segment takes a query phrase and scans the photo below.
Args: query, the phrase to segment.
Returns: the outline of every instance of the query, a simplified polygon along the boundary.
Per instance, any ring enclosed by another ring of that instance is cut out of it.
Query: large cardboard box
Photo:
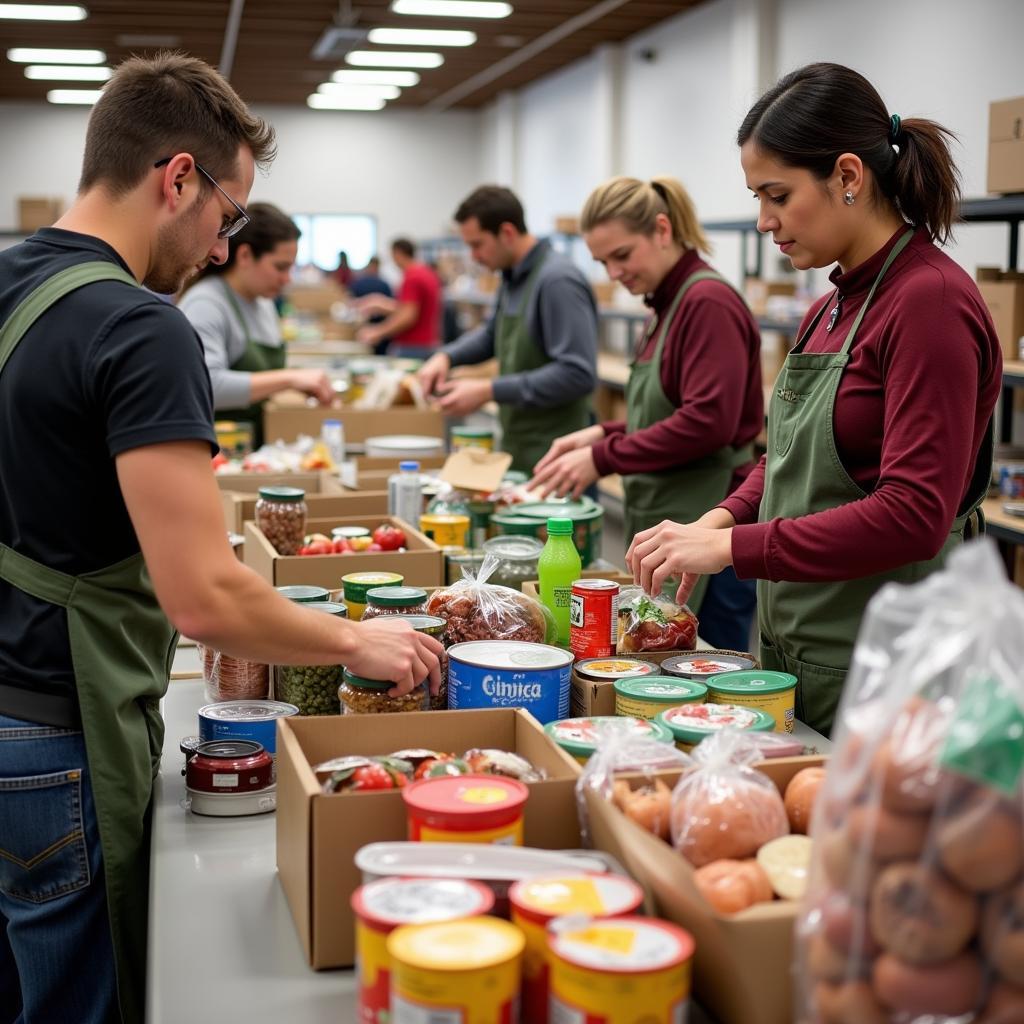
[[[591,834],[595,847],[613,855],[653,898],[658,915],[679,924],[693,935],[696,945],[693,979],[695,995],[721,1024],[790,1024],[793,1020],[793,996],[794,930],[798,904],[786,901],[759,904],[732,916],[719,915],[703,900],[693,883],[693,869],[670,845],[640,827],[602,797],[591,790],[586,796]],[[822,757],[798,757],[768,761],[757,765],[782,790],[800,769],[825,763]],[[671,787],[679,776],[666,772],[662,776]]]
[[[389,458],[373,458],[361,456],[347,459],[340,469],[339,479],[342,486],[352,490],[371,490],[386,489],[389,476],[398,472],[401,459]],[[446,456],[430,456],[417,459],[421,470],[437,470],[443,467]]]
[[[319,437],[324,419],[341,419],[347,444],[362,444],[369,437],[385,435],[415,435],[445,438],[445,415],[437,410],[401,406],[382,410],[359,409],[341,403],[330,406],[308,406],[304,399],[287,396],[276,396],[264,404],[263,413],[264,437],[271,442],[278,440],[289,442],[296,440],[300,435]]]
[[[31,233],[41,228],[51,226],[63,213],[63,200],[58,198],[42,197],[19,197],[17,201],[18,209],[18,230],[25,233]]]
[[[991,103],[989,113],[989,134],[987,187],[989,192],[1000,193],[1015,193],[1024,192],[1024,96]]]
[[[352,893],[362,882],[353,857],[362,846],[375,842],[407,839],[405,807],[399,792],[323,794],[312,766],[341,755],[378,755],[412,747],[461,752],[474,747],[491,747],[516,752],[547,773],[547,780],[531,784],[525,815],[525,845],[549,849],[574,849],[580,845],[574,789],[580,766],[548,740],[536,720],[522,709],[494,709],[289,719],[279,721],[277,740],[277,868],[308,961],[315,969],[350,966],[354,961],[354,920],[348,904]]]
[[[1017,361],[1021,360],[1020,340],[1024,334],[1024,273],[1013,271],[1002,271],[996,268],[978,267],[976,274],[978,288],[991,314],[1001,346],[1004,360]]]
[[[312,585],[334,590],[340,587],[342,576],[358,572],[393,572],[403,574],[407,586],[434,587],[444,583],[444,557],[440,548],[411,525],[394,516],[349,516],[307,520],[307,533],[321,532],[329,535],[334,527],[344,525],[366,526],[372,530],[383,523],[389,523],[405,530],[407,543],[405,552],[374,552],[313,556],[280,556],[254,522],[249,521],[244,524],[244,562],[275,586],[292,585]]]
[[[222,473],[215,476],[222,495],[222,502],[227,530],[241,534],[244,522],[255,518],[255,504],[260,487],[287,486],[302,488],[305,492],[311,516],[317,515],[314,509],[324,497],[351,497],[334,474],[326,471],[303,472],[272,474],[251,472],[247,473]],[[386,513],[386,494],[384,507],[379,509],[374,505],[368,507],[364,505],[323,506],[321,516]]]

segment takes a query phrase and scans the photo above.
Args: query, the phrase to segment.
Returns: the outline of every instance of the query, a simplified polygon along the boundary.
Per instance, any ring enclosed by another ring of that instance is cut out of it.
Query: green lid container
[[[570,519],[574,526],[573,537],[584,568],[598,560],[601,554],[601,539],[604,511],[603,507],[589,499],[582,499],[577,501],[548,501],[523,503],[515,506],[507,513],[499,513],[492,517],[492,522],[498,532],[530,535],[546,541],[548,519]],[[532,520],[534,526],[532,530],[529,525]]]
[[[750,697],[760,694],[778,693],[794,689],[798,681],[796,676],[785,672],[756,670],[744,670],[726,673],[710,677],[706,681],[708,690],[716,694]]]
[[[494,428],[483,427],[460,426],[451,428],[452,437],[476,439],[494,439]]]
[[[403,620],[409,623],[415,631],[429,635],[436,638],[441,638],[445,631],[447,624],[446,620],[436,616],[416,614],[400,614],[392,617]]]
[[[726,726],[704,725],[699,720],[688,718],[683,722],[674,719],[674,715],[685,715],[691,704],[662,711],[654,720],[668,729],[678,745],[692,747]],[[706,708],[712,716],[721,714],[727,710],[741,715],[747,724],[734,726],[754,732],[766,732],[775,731],[776,723],[772,715],[753,707],[739,705],[719,704],[705,704],[696,709]],[[715,722],[713,716],[709,722]]]
[[[343,590],[345,599],[355,604],[367,604],[367,593],[374,588],[401,587],[404,583],[404,578],[401,574],[381,572],[366,572],[351,574],[342,578]]]
[[[292,601],[300,603],[325,602],[329,601],[329,590],[320,587],[300,585],[290,585],[275,588],[282,596]]]
[[[267,500],[276,502],[295,503],[305,500],[305,491],[299,488],[282,486],[266,487],[260,487],[258,493],[260,498]]]
[[[330,602],[317,602],[309,605],[310,609],[315,611],[346,618],[348,617],[348,610],[344,605]]]
[[[401,586],[382,586],[367,591],[367,603],[378,607],[391,608],[405,608],[424,604],[427,597],[426,591],[420,588]]]
[[[343,673],[343,680],[345,684],[360,689],[376,691],[386,691],[392,688],[395,684],[391,681],[379,680],[371,680],[353,674],[346,669]]]
[[[596,749],[603,729],[627,729],[639,736],[644,736],[658,742],[671,743],[673,739],[671,731],[658,721],[627,717],[607,716],[596,716],[551,722],[544,726],[545,733],[560,747],[577,760],[585,761]]]
[[[647,703],[658,704],[668,707],[678,706],[687,703],[698,703],[706,698],[707,686],[699,682],[668,676],[649,676],[640,678],[630,678],[617,680],[614,684],[614,689],[617,696]]]

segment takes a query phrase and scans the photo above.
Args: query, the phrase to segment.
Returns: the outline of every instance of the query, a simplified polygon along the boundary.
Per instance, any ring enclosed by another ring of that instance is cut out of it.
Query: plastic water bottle
[[[547,520],[547,542],[539,557],[538,568],[541,601],[553,614],[557,629],[557,645],[568,648],[570,637],[570,610],[572,586],[581,576],[582,568],[581,559],[573,541],[574,525],[572,520],[567,518],[552,518]]]
[[[399,472],[388,477],[388,514],[402,519],[414,527],[418,528],[422,507],[421,481],[419,472],[420,464],[416,461],[402,461],[399,465]]]
[[[321,439],[337,469],[340,468],[345,459],[345,443],[343,423],[337,419],[326,419],[322,421]]]

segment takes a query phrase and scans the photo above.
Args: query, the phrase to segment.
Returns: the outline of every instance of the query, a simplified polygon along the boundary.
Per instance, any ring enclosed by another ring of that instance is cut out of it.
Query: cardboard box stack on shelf
[[[1016,271],[1005,271],[990,267],[977,267],[976,280],[983,299],[990,311],[1002,349],[1004,361],[1017,361],[1021,359],[1021,342],[1024,337],[1024,273]]]
[[[368,437],[403,434],[444,438],[445,434],[445,418],[443,413],[436,410],[402,406],[385,409],[362,409],[339,403],[332,406],[308,405],[305,397],[297,392],[280,393],[264,404],[264,437],[269,441],[282,440],[286,442],[294,441],[301,435],[320,437],[323,419],[334,418],[341,420],[347,444],[362,444]]]
[[[62,199],[49,197],[19,197],[17,201],[19,231],[26,233],[32,233],[41,228],[50,226],[63,215],[64,203]]]
[[[987,188],[990,193],[1009,194],[1024,192],[1024,96],[990,103],[989,112],[989,131]]]

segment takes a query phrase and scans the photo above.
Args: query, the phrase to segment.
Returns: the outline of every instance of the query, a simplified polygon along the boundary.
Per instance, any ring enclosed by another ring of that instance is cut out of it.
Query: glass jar
[[[341,665],[304,665],[300,666],[276,666],[275,699],[298,707],[300,715],[335,715],[341,712],[338,691],[345,670]],[[320,601],[305,605],[311,610],[341,617],[347,617],[347,611],[344,605]]]
[[[426,685],[420,684],[403,697],[393,698],[388,695],[388,691],[395,685],[391,681],[371,680],[356,676],[345,669],[342,682],[338,688],[338,695],[344,714],[369,714],[392,713],[427,710],[429,706],[429,691]]]
[[[521,591],[524,580],[538,580],[538,560],[544,546],[540,540],[532,537],[513,535],[506,535],[493,538],[484,543],[484,553],[498,558],[499,564],[496,570],[492,573],[487,582]]]
[[[205,645],[197,644],[197,651],[201,659],[206,698],[212,703],[242,700],[266,700],[270,694],[270,665],[251,662],[225,654]]]
[[[257,526],[280,556],[294,556],[303,545],[308,510],[303,489],[290,487],[260,487],[255,509]]]
[[[401,586],[386,586],[372,589],[367,592],[367,605],[362,617],[363,622],[381,616],[408,615],[426,615],[426,591],[420,588]]]
[[[414,615],[410,614],[400,616],[406,621],[418,632],[424,633],[433,637],[443,644],[446,649],[449,645],[445,635],[447,623],[445,619],[436,616],[426,615]],[[440,658],[441,678],[441,685],[437,695],[432,695],[429,700],[431,710],[446,710],[448,706],[448,661],[447,654],[442,654]]]
[[[461,552],[453,551],[445,551],[446,571],[446,584],[450,586],[462,580],[466,573],[471,573],[475,578],[479,573],[485,554],[483,550],[469,550]]]
[[[342,577],[343,599],[351,621],[360,621],[367,607],[367,595],[370,589],[403,586],[404,578],[401,574],[386,572],[362,572],[352,573]]]

